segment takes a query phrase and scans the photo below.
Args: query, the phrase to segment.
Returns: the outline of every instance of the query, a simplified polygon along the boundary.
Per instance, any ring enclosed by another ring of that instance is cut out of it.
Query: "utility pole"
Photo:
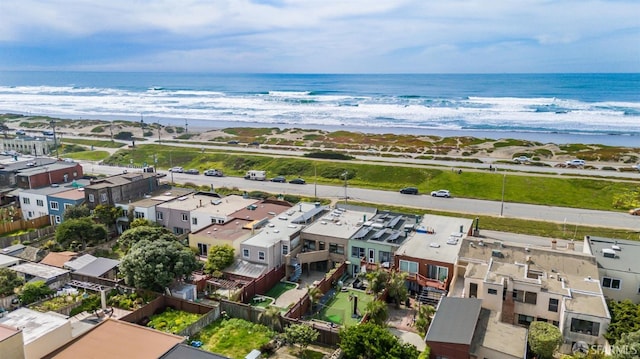
[[[344,185],[344,190],[345,204],[349,203],[348,202],[347,190],[348,184],[347,180],[348,178],[348,171],[346,171],[342,174],[344,177],[345,182]]]
[[[185,119],[185,134],[188,133],[188,121],[189,120]]]
[[[158,128],[158,143],[161,144],[161,127],[159,119],[157,122]]]
[[[317,166],[318,165],[314,164],[314,198],[317,199]]]
[[[55,126],[55,120],[51,120],[50,124],[51,124],[53,130],[54,146],[56,153],[56,158],[58,158],[59,157],[59,153],[57,144],[57,140]]]

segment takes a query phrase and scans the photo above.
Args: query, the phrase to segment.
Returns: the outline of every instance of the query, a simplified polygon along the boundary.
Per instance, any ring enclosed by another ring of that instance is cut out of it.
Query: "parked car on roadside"
[[[200,172],[196,169],[190,169],[184,172],[185,174],[198,175],[199,173]]]
[[[286,178],[283,176],[277,176],[273,178],[272,177],[271,182],[285,183],[286,182]]]
[[[444,189],[442,190],[432,191],[431,194],[432,197],[439,197],[450,198],[451,196],[449,191]]]
[[[304,179],[300,178],[295,178],[297,179],[294,179],[290,181],[289,182],[289,183],[294,184],[304,184],[306,183]]]
[[[169,172],[178,173],[183,173],[184,171],[185,170],[181,167],[173,167],[169,169]]]
[[[568,166],[573,166],[577,167],[586,165],[585,164],[585,161],[580,159],[575,159],[567,161],[564,163]]]
[[[405,187],[404,189],[403,187],[400,191],[401,194],[405,194],[418,195],[419,193],[418,189],[415,187]]]
[[[640,208],[637,208],[629,210],[629,214],[636,216],[640,216]]]
[[[203,174],[206,176],[224,177],[222,176],[224,176],[222,171],[215,169],[208,169],[210,170],[206,170]]]

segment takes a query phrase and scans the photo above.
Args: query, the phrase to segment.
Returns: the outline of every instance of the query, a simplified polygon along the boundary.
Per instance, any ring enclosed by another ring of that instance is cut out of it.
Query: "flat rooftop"
[[[418,226],[417,230],[406,240],[404,244],[397,249],[396,255],[403,255],[408,257],[421,258],[448,263],[455,263],[459,253],[463,239],[467,237],[467,233],[471,230],[473,223],[471,219],[425,214]]]
[[[257,201],[253,200],[254,202],[238,208],[232,213],[228,214],[229,217],[250,221],[259,221],[268,218],[272,218],[281,213],[286,211],[293,210],[290,203],[282,201],[269,201],[271,200]]]
[[[51,171],[55,171],[65,169],[71,169],[76,167],[79,164],[74,162],[73,163],[61,161],[58,162],[42,165],[30,167],[23,169],[21,169],[18,175],[24,175],[28,176],[41,173],[46,173]]]
[[[640,273],[640,261],[637,259],[640,258],[640,242],[625,240],[590,236],[585,239],[589,251],[594,255],[599,266],[607,270],[623,271],[625,272]],[[605,257],[604,252],[607,252],[614,257]]]
[[[176,199],[176,198],[184,196],[194,192],[194,191],[190,189],[174,187],[169,190],[156,191],[156,192],[150,195],[136,201],[118,203],[118,204],[127,206],[131,205],[135,207],[144,208],[153,207],[159,204]]]
[[[16,328],[21,328],[23,332],[24,345],[28,344],[41,337],[47,333],[65,325],[67,325],[68,321],[64,316],[51,312],[44,313],[36,311],[23,307],[7,313],[4,318],[0,318],[0,323],[4,325]],[[69,335],[71,330],[69,325]]]
[[[408,234],[415,230],[418,224],[419,216],[385,211],[383,211],[376,214],[370,219],[364,222],[362,228],[350,239],[375,243],[382,243],[396,247],[402,245],[408,237]]]
[[[43,264],[29,262],[9,267],[9,269],[22,273],[47,280],[63,275],[70,271],[63,269]]]
[[[50,195],[52,198],[57,198],[73,200],[77,201],[78,200],[83,199],[85,198],[85,194],[83,189],[81,188],[77,188],[79,189],[73,189],[57,193]]]
[[[156,359],[162,356],[177,344],[183,342],[185,338],[127,322],[111,319],[107,319],[70,343],[50,354],[45,358],[70,359],[83,358],[106,359],[121,358]]]
[[[3,254],[0,254],[0,268],[3,268],[15,265],[19,263],[20,259],[15,257]]]
[[[187,212],[189,212],[201,207],[208,206],[213,207],[211,201],[220,199],[218,194],[212,193],[198,192],[179,197],[172,200],[157,205],[157,208],[168,209],[172,210],[175,209]]]
[[[205,203],[201,204],[192,211],[192,213],[197,214],[214,215],[218,217],[227,217],[234,213],[249,207],[256,211],[260,208],[265,208],[265,204],[260,204],[258,199],[244,198],[243,196],[235,195],[230,195],[217,199],[211,199]],[[236,218],[241,218],[243,217],[236,216]]]
[[[362,226],[367,219],[373,217],[377,212],[376,208],[345,205],[341,205],[327,213],[313,223],[306,227],[302,232],[314,235],[337,238],[347,240],[353,236]]]
[[[603,318],[611,318],[604,298],[602,295],[592,295],[571,291],[572,298],[564,298],[565,302],[565,311],[593,316]]]
[[[438,306],[434,317],[426,335],[426,342],[438,342],[456,344],[471,344],[481,308],[481,300],[476,298],[443,297]]]
[[[21,193],[33,194],[42,195],[51,195],[60,193],[68,191],[72,188],[72,182],[60,184],[55,184],[45,187],[34,189],[22,189]],[[76,185],[86,186],[89,182],[88,180],[80,179],[75,181]]]
[[[0,342],[1,342],[19,333],[21,331],[16,328],[8,325],[1,324],[0,322]]]
[[[229,221],[223,224],[213,224],[195,232],[189,234],[190,237],[203,237],[213,239],[219,239],[233,241],[242,237],[249,236],[251,235],[250,230],[246,228],[252,221],[236,219],[235,220]]]
[[[269,219],[268,223],[263,227],[253,236],[245,240],[242,244],[247,245],[268,248],[282,241],[286,241],[290,240],[291,236],[296,233],[301,231],[304,226],[293,222],[302,214],[316,209],[316,205],[312,203],[301,203],[291,208],[285,208],[285,211],[281,212]]]
[[[525,328],[501,322],[498,318],[499,314],[483,308],[479,316],[470,350],[471,354],[476,353],[480,347],[487,348],[497,352],[506,354],[516,358],[524,358],[526,350],[527,344],[526,340],[527,336],[527,329]]]

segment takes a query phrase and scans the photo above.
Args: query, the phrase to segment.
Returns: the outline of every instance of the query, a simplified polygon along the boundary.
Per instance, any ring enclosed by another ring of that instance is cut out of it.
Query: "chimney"
[[[572,239],[567,245],[567,247],[570,251],[571,250],[575,251],[575,243]]]
[[[556,250],[557,248],[557,241],[556,239],[552,239],[551,242],[551,249]]]

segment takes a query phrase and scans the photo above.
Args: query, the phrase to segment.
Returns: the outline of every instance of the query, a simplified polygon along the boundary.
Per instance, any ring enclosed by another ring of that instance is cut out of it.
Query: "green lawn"
[[[156,159],[159,168],[168,168],[174,166],[204,170],[210,168],[222,169],[228,176],[239,176],[251,169],[266,170],[269,177],[279,175],[304,177],[309,183],[317,179],[317,183],[343,185],[344,181],[340,176],[345,170],[352,174],[353,178],[349,179],[349,186],[397,191],[404,186],[415,186],[423,193],[443,188],[450,190],[453,196],[501,201],[503,184],[505,201],[555,206],[603,210],[616,210],[614,203],[616,197],[622,194],[633,193],[638,190],[638,182],[587,178],[569,178],[565,176],[545,176],[506,172],[506,179],[503,173],[463,169],[461,175],[447,168],[440,169],[385,163],[369,163],[349,161],[321,161],[290,157],[277,157],[255,154],[238,154],[218,151],[150,144],[152,145],[138,145],[135,150],[123,149],[104,161],[113,164],[129,164],[132,158],[134,164],[153,163]]]
[[[203,344],[202,349],[229,357],[233,359],[239,359],[243,358],[252,350],[258,348],[267,343],[275,336],[274,332],[265,326],[240,319],[233,318],[226,320],[219,320],[206,327],[191,340],[200,340]]]
[[[82,145],[99,147],[108,148],[119,148],[124,146],[125,144],[121,142],[114,141],[100,140],[87,139],[69,138],[65,138],[61,139],[62,144],[63,143],[81,144]]]
[[[265,295],[276,299],[285,292],[292,289],[296,288],[297,286],[296,284],[288,282],[281,282],[283,281],[279,282],[266,293]]]
[[[358,298],[357,305],[358,312],[362,315],[364,315],[365,309],[369,302],[373,301],[373,296],[366,294],[365,292],[351,289],[350,291],[344,292],[338,291],[334,298],[330,300],[320,312],[318,317],[322,320],[328,321],[336,324],[345,326],[356,325],[360,322],[361,317],[355,318],[352,317],[353,309],[353,300],[350,299],[350,295],[356,296]]]
[[[105,151],[83,151],[79,152],[75,152],[69,153],[64,154],[65,157],[72,158],[78,160],[82,160],[99,161],[109,157],[109,152]]]

